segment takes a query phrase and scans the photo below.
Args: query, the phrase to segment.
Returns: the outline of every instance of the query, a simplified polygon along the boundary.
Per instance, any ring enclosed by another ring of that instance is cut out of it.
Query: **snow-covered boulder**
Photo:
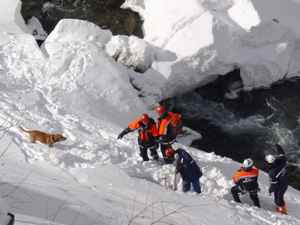
[[[37,44],[33,36],[28,34],[18,34],[18,35],[3,33],[0,32],[0,46],[1,50],[0,55],[0,77],[4,86],[8,88],[3,90],[8,90],[16,88],[16,86],[19,88],[27,86],[32,86],[32,81],[36,75],[41,76],[42,72],[43,65],[45,64],[44,57]]]
[[[245,90],[260,87],[267,87],[274,82],[286,77],[299,75],[300,68],[296,62],[299,57],[298,45],[300,37],[298,26],[300,6],[300,2],[293,0],[282,1],[278,0],[207,0],[203,1],[197,0],[179,0],[175,2],[171,0],[160,1],[156,0],[145,1],[141,0],[128,0],[122,5],[138,12],[144,19],[145,40],[154,45],[175,53],[178,59],[167,62],[161,62],[157,60],[153,64],[153,69],[160,73],[166,78],[164,87],[161,89],[162,99],[204,84],[215,79],[217,74],[225,74],[237,67],[241,67],[241,76]]]
[[[23,18],[21,15],[21,1],[19,0],[1,0],[0,5],[0,32],[15,33],[19,34],[21,33],[28,32],[28,31]]]
[[[106,46],[106,50],[109,55],[113,57],[116,61],[134,69],[135,70],[141,72],[145,72],[149,68],[150,68],[152,63],[154,59],[154,53],[150,45],[145,41],[134,36],[125,36],[114,36],[111,40]]]
[[[17,90],[21,92],[28,89],[31,93],[21,95],[20,104],[15,108],[26,111],[33,106],[38,117],[48,111],[52,104],[56,105],[53,109],[54,115],[58,109],[81,117],[86,117],[101,118],[101,121],[105,121],[107,117],[114,117],[116,126],[125,126],[129,120],[146,110],[144,105],[138,97],[138,93],[132,88],[129,75],[134,72],[115,62],[105,51],[105,46],[111,37],[111,33],[105,30],[101,30],[98,26],[88,22],[77,20],[62,20],[44,42],[41,52],[33,36],[28,34],[17,35],[0,33],[0,46],[2,50],[0,53],[0,74],[1,80],[6,82],[0,82],[1,87],[6,93],[10,90]],[[46,121],[41,121],[40,127],[47,126],[43,123]],[[68,110],[64,107],[68,104]],[[32,127],[38,125],[33,123]]]
[[[162,61],[166,61],[175,60],[176,56],[170,52],[166,50],[161,49],[150,44],[144,40],[133,36],[116,35],[118,36],[113,36],[111,40],[107,43],[106,48],[107,53],[111,56],[118,62],[130,68],[132,68],[136,71],[140,72],[144,72],[150,68],[151,68],[153,61],[157,60]]]
[[[58,23],[53,31],[49,35],[46,42],[56,42],[60,43],[75,42],[91,42],[100,45],[104,45],[111,39],[112,35],[109,30],[103,30],[98,26],[93,23],[81,20],[75,19],[63,19]]]
[[[100,29],[99,27],[89,22],[77,20],[61,20],[45,41],[43,46],[45,51],[49,56],[49,60],[47,64],[47,82],[40,85],[49,89],[49,93],[53,101],[62,106],[69,105],[68,111],[76,113],[79,112],[85,116],[91,116],[104,118],[113,116],[117,124],[128,120],[134,115],[128,113],[134,111],[135,116],[145,110],[144,106],[137,96],[137,94],[130,84],[128,75],[131,71],[115,62],[110,56],[106,54],[104,47],[111,37],[110,31]]]

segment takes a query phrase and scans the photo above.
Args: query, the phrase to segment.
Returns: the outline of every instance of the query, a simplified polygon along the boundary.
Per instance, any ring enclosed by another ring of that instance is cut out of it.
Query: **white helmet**
[[[248,158],[249,159],[246,159],[243,161],[242,168],[246,170],[251,169],[253,167],[254,163],[252,159]]]
[[[266,163],[267,162],[270,164],[274,163],[274,162],[276,159],[274,155],[270,154],[269,154],[265,156]]]

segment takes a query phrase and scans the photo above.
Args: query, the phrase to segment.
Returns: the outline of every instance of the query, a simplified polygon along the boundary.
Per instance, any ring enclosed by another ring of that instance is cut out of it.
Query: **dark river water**
[[[248,92],[240,90],[241,84],[238,69],[227,76],[221,76],[214,82],[204,87],[199,88],[189,93],[167,100],[166,104],[175,111],[182,113],[185,125],[201,133],[203,138],[193,142],[192,146],[209,152],[214,152],[219,155],[229,157],[240,162],[244,159],[249,157],[253,158],[258,167],[265,170],[264,155],[270,153],[276,154],[274,144],[279,143],[285,150],[289,160],[289,182],[295,188],[300,189],[300,171],[298,165],[300,158],[299,142],[300,140],[300,79],[287,80],[273,84],[271,88],[255,90]]]

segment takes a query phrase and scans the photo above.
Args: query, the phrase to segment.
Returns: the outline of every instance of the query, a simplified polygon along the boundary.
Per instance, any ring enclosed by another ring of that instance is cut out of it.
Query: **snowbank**
[[[0,5],[0,31],[2,32],[15,33],[23,33],[28,31],[23,18],[21,15],[21,1],[19,0],[1,0]]]
[[[179,0],[175,3],[171,0],[160,1],[156,0],[145,1],[139,0],[127,0],[123,6],[131,8],[139,13],[144,19],[145,40],[154,45],[160,47],[176,54],[177,58],[167,63],[157,60],[153,64],[153,69],[160,73],[166,78],[164,85],[160,89],[162,99],[204,84],[215,79],[217,74],[225,74],[237,67],[241,67],[241,75],[245,89],[249,89],[261,87],[267,87],[274,82],[287,77],[298,76],[300,69],[296,62],[299,57],[298,44],[300,37],[298,26],[300,5],[299,1],[290,0],[283,2],[279,0],[268,0],[264,1],[256,0],[207,0],[203,1],[193,0]]]
[[[137,96],[137,94],[132,88],[130,84],[128,74],[131,72],[126,68],[117,64],[113,59],[106,54],[104,47],[111,37],[111,32],[102,30],[97,26],[88,22],[77,20],[61,20],[45,41],[44,48],[49,57],[47,65],[48,71],[48,79],[46,85],[50,92],[53,99],[57,104],[62,105],[69,104],[69,109],[75,113],[80,112],[85,109],[87,114],[97,117],[106,115],[111,117],[113,115],[117,124],[121,123],[126,118],[133,118],[128,113],[134,110],[136,115],[145,110],[144,106]]]

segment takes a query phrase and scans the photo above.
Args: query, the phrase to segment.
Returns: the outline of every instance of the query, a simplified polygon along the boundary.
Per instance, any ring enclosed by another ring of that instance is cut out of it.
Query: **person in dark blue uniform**
[[[270,154],[265,156],[265,159],[268,164],[269,169],[269,173],[270,183],[269,194],[274,193],[274,201],[276,205],[276,211],[283,214],[287,214],[287,209],[286,204],[284,200],[284,195],[288,187],[287,168],[287,159],[284,151],[280,145],[276,144],[276,147],[278,155],[274,155]]]
[[[201,188],[199,180],[202,175],[201,169],[199,167],[195,161],[188,152],[183,149],[180,148],[174,151],[172,148],[168,148],[165,152],[167,157],[174,157],[175,159],[174,163],[176,168],[175,170],[175,174],[179,173],[181,176],[183,181],[182,184],[182,188],[183,192],[186,192],[190,190],[192,185],[195,192],[197,193],[201,193]]]

